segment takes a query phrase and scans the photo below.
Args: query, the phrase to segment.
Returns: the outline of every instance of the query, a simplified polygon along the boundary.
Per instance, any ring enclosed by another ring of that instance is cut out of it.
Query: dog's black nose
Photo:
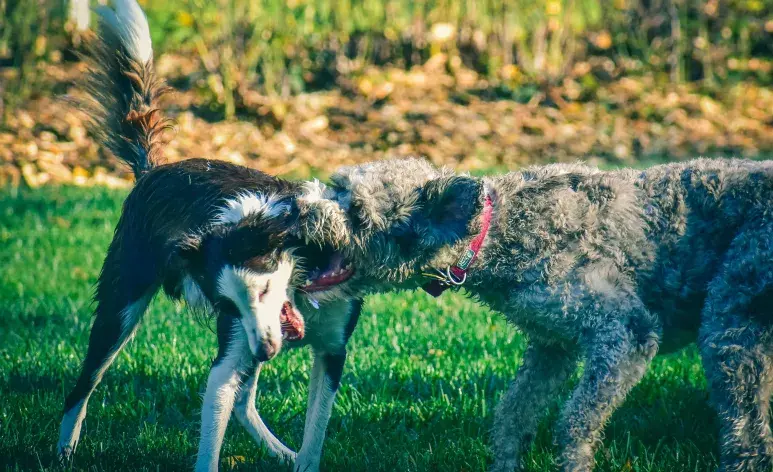
[[[261,362],[264,362],[269,360],[276,356],[280,349],[280,341],[274,341],[267,339],[265,339],[258,348],[256,355],[258,360]]]

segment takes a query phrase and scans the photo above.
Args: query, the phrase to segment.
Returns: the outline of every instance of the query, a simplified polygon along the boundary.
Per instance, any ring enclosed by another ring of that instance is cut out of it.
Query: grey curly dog
[[[500,313],[528,335],[529,343],[519,374],[497,406],[493,430],[494,472],[523,468],[524,455],[548,406],[583,360],[581,378],[563,405],[555,431],[562,471],[590,471],[594,465],[594,457],[605,423],[643,376],[654,356],[697,341],[720,424],[721,471],[769,471],[773,469],[773,438],[770,427],[769,403],[773,384],[773,163],[738,160],[702,160],[653,167],[647,170],[602,171],[583,165],[548,165],[491,177],[460,176],[417,159],[383,161],[340,169],[327,186],[313,181],[299,201],[301,232],[311,241],[333,244],[353,263],[357,273],[342,288],[325,293],[325,297],[346,297],[422,286],[428,279],[422,274],[453,266],[483,231],[483,245],[464,275],[467,292]]]

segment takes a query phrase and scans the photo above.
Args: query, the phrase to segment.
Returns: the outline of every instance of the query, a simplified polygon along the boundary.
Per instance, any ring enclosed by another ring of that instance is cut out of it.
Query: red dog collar
[[[490,195],[486,195],[482,214],[481,229],[480,233],[471,241],[468,247],[454,266],[447,267],[445,271],[437,270],[437,274],[423,274],[433,279],[421,288],[434,297],[438,297],[446,290],[452,286],[461,286],[466,281],[467,275],[467,270],[477,257],[490,227],[493,211],[493,202]]]

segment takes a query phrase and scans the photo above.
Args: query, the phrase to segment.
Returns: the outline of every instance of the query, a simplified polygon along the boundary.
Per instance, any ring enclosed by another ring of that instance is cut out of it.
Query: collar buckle
[[[493,202],[490,195],[486,195],[483,209],[480,233],[471,241],[469,246],[462,255],[454,266],[447,266],[445,270],[435,269],[435,273],[428,273],[422,274],[434,280],[430,281],[422,287],[426,292],[437,298],[444,291],[453,286],[458,287],[464,284],[467,278],[467,270],[477,257],[480,250],[487,235],[491,221],[493,210]]]
[[[444,282],[448,285],[460,286],[464,284],[467,278],[467,272],[461,272],[461,277],[456,276],[453,271],[451,266],[447,266],[445,273]]]

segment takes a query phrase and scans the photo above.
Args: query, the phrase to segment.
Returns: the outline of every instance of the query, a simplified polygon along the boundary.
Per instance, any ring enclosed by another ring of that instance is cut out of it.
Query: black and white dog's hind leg
[[[157,289],[148,286],[143,295],[134,296],[118,292],[121,285],[119,278],[112,278],[111,264],[106,264],[97,291],[97,305],[86,357],[83,362],[80,375],[75,386],[65,401],[65,411],[60,429],[60,435],[57,447],[58,456],[63,460],[69,458],[76,449],[80,436],[82,423],[85,417],[89,398],[116,356],[132,336]]]
[[[90,70],[85,88],[92,99],[81,103],[91,119],[86,122],[99,143],[132,167],[137,178],[154,166],[161,150],[160,136],[167,123],[157,113],[156,100],[166,89],[155,77],[152,65],[152,49],[148,25],[141,9],[135,0],[114,0],[115,11],[103,5],[96,10],[100,14],[101,36],[92,46]],[[96,315],[91,331],[88,349],[77,384],[65,400],[65,413],[62,421],[57,449],[60,458],[68,458],[77,446],[89,397],[120,350],[131,337],[160,283],[151,260],[143,259],[148,253],[139,249],[127,256],[119,228],[112,242],[99,279],[96,296]]]

